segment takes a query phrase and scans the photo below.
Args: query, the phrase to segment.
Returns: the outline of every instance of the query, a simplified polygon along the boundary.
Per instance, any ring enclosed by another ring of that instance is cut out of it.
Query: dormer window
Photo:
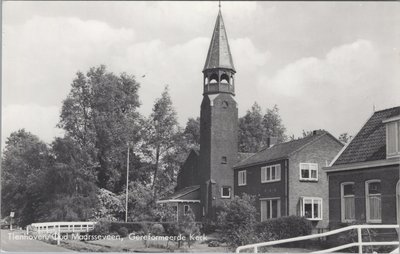
[[[395,157],[400,156],[400,117],[395,117],[397,118],[393,118],[385,120],[384,123],[386,123],[386,144],[387,158]]]

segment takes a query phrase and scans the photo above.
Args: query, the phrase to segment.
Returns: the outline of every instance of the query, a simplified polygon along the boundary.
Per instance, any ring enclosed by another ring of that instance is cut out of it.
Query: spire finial
[[[221,0],[219,0],[219,10],[221,10]]]

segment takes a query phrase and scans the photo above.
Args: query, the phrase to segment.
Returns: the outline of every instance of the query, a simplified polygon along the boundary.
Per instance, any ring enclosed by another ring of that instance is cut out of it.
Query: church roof
[[[231,70],[235,71],[235,70],[229,45],[226,31],[222,16],[220,9],[219,11],[212,37],[208,52],[207,58],[205,64],[203,71],[208,69],[221,68],[231,69]]]

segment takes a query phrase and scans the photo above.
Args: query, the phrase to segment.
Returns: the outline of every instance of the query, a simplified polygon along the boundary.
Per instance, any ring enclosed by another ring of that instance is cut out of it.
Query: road
[[[25,239],[19,239],[24,235],[24,231],[19,231],[1,230],[1,252],[70,252],[72,251],[58,246],[49,244],[42,241],[37,240]]]

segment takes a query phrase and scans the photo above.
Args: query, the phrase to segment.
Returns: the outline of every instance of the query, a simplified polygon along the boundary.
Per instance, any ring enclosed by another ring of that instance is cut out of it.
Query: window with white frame
[[[280,164],[276,164],[276,165],[261,167],[261,182],[263,183],[279,181],[281,180],[281,166]]]
[[[189,205],[184,205],[184,213],[185,215],[189,213]]]
[[[175,215],[176,220],[178,220],[178,205],[172,205],[172,209]]]
[[[222,187],[221,190],[221,197],[224,198],[230,198],[231,196],[231,188],[229,187]]]
[[[280,207],[280,199],[278,198],[272,198],[270,199],[260,199],[260,205],[261,221],[264,221],[268,219],[277,218],[281,216]]]
[[[381,184],[380,180],[368,180],[370,181],[366,181],[365,185],[366,199],[366,216],[367,222],[376,223],[381,223]]]
[[[400,121],[393,121],[391,122],[387,122],[386,125],[386,139],[387,153],[387,157],[391,157],[400,155]]]
[[[318,164],[316,163],[300,163],[300,180],[317,181],[318,179]]]
[[[355,200],[354,187],[354,183],[352,182],[346,182],[341,184],[341,218],[342,222],[350,222],[355,220]]]
[[[300,216],[304,216],[306,218],[310,220],[322,220],[322,198],[312,197],[302,197],[300,201]]]
[[[238,186],[243,186],[247,184],[246,174],[246,170],[242,170],[244,171],[238,171]]]

